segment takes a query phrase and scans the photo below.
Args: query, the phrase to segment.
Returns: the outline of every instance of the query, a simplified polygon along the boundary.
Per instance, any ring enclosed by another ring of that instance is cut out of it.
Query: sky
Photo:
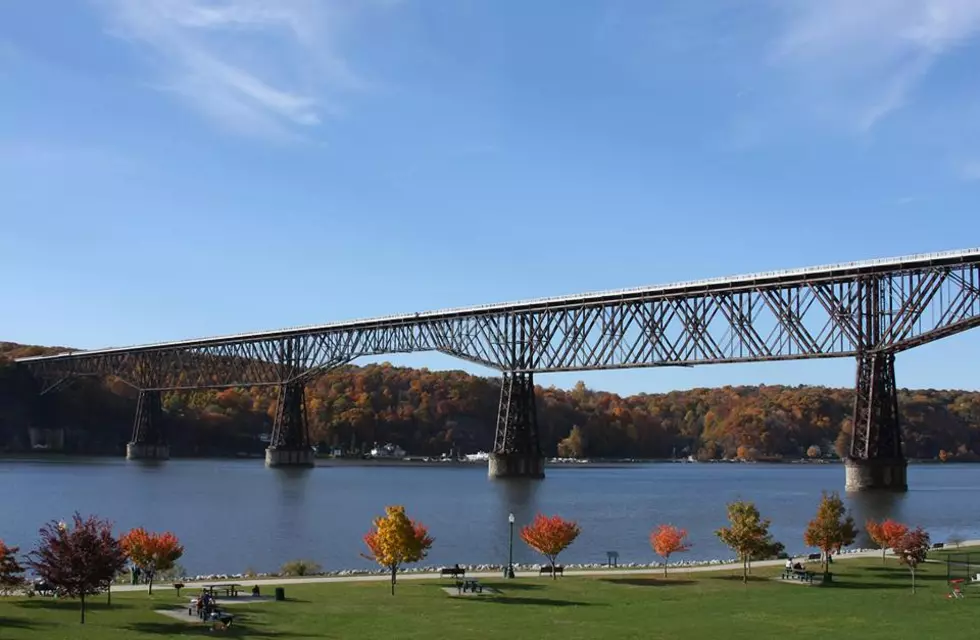
[[[980,246],[980,3],[973,0],[575,0],[0,0],[0,340],[81,348],[125,345],[331,322],[340,320]],[[580,379],[593,388],[633,394],[729,384],[853,385],[855,363],[846,359],[537,376],[538,384],[568,387]],[[904,353],[897,360],[898,385],[905,387],[979,389],[980,332],[973,331]],[[493,373],[437,354],[383,358],[397,364]]]

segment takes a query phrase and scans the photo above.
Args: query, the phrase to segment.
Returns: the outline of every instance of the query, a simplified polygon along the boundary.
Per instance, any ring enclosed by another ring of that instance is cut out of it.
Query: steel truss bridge
[[[162,446],[166,441],[160,418],[160,392],[166,390],[275,385],[282,387],[270,451],[309,451],[304,398],[304,384],[326,371],[363,356],[433,350],[500,371],[503,377],[491,471],[495,475],[543,475],[535,409],[533,377],[535,373],[839,357],[855,357],[858,364],[850,460],[865,469],[863,484],[904,486],[904,461],[895,387],[894,358],[897,353],[980,325],[980,248],[621,290],[392,316],[248,334],[76,352],[17,360],[50,389],[75,376],[114,376],[141,390],[132,444]],[[280,458],[283,464],[307,461],[304,455]]]

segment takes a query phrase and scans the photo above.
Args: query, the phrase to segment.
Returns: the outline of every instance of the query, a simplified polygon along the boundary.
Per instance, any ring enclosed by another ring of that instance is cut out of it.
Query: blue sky
[[[387,314],[976,246],[980,197],[980,3],[958,0],[714,0],[710,2],[625,0],[308,0],[36,0],[0,3],[0,340],[90,348],[275,328]],[[853,362],[833,361],[542,376],[539,383],[569,386],[581,378],[590,386],[628,393],[737,383],[853,384]],[[974,332],[912,351],[897,361],[900,386],[976,388],[980,337]],[[444,356],[389,358],[398,364],[467,368]]]

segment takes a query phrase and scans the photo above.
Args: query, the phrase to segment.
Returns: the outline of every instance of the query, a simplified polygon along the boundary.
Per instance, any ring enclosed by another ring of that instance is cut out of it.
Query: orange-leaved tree
[[[650,538],[651,544],[655,553],[664,559],[664,576],[667,577],[667,566],[669,561],[669,557],[674,553],[687,552],[691,546],[687,539],[687,531],[669,524],[661,524],[651,534]]]
[[[365,535],[363,539],[369,550],[370,554],[361,554],[366,558],[372,560],[391,571],[391,594],[394,595],[397,570],[405,563],[417,562],[425,558],[434,541],[429,535],[427,528],[421,523],[413,521],[406,516],[404,506],[386,506],[386,516],[374,519],[374,529]]]
[[[556,579],[555,568],[558,555],[576,539],[580,532],[580,528],[575,521],[567,521],[556,515],[549,517],[542,514],[538,514],[532,524],[522,527],[520,534],[521,538],[528,546],[544,555],[550,562],[552,570],[552,578]]]
[[[829,569],[829,558],[832,553],[839,553],[842,548],[853,543],[857,535],[857,529],[853,519],[846,509],[838,493],[834,492],[830,493],[823,492],[816,516],[810,521],[804,534],[804,543],[821,550],[821,558],[825,574]]]
[[[155,574],[159,571],[166,571],[172,568],[178,559],[182,556],[184,549],[175,535],[169,532],[159,533],[148,532],[141,527],[137,527],[124,534],[120,540],[121,545],[127,557],[148,576],[148,592],[152,595],[152,585]]]

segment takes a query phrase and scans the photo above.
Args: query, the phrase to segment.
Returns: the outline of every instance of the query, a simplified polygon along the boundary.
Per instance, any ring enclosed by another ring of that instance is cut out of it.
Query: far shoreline
[[[633,466],[679,464],[795,466],[828,465],[842,465],[843,459],[796,459],[792,458],[755,460],[708,460],[700,461],[656,458],[652,459],[615,458],[569,459],[546,458],[546,466],[550,468],[569,468],[586,469],[621,468]],[[316,458],[315,467],[459,467],[486,466],[487,460],[447,460],[417,456],[408,456],[402,459],[388,458],[338,458],[323,456]],[[126,459],[123,454],[107,454],[71,453],[48,451],[23,451],[19,452],[0,452],[0,463],[7,461],[39,461],[62,462],[103,459]],[[240,454],[236,455],[192,456],[171,456],[168,460],[183,461],[190,460],[213,461],[244,460],[262,460],[265,454]],[[963,465],[976,464],[979,460],[908,459],[908,465]],[[167,462],[146,460],[138,463],[162,463]]]

